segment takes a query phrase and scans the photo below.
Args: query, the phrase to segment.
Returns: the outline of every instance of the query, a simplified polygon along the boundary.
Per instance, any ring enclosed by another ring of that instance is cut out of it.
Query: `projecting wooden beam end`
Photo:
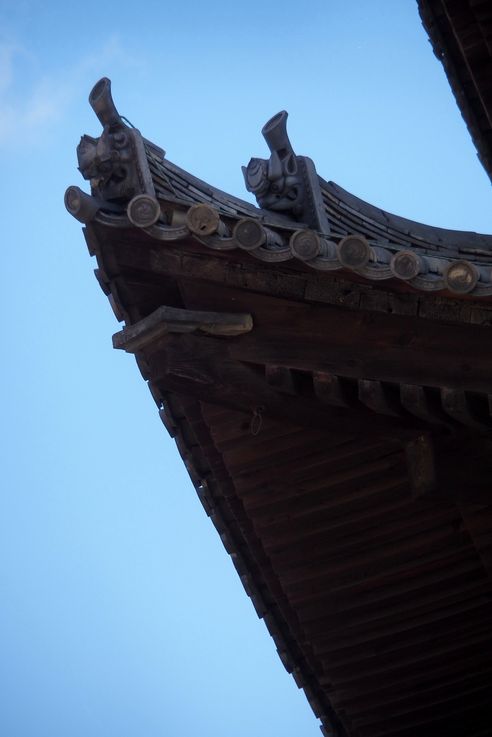
[[[489,436],[463,432],[449,436],[443,435],[434,437],[429,433],[421,434],[405,444],[405,453],[410,484],[415,499],[463,504],[490,504],[492,500],[492,441]]]
[[[405,452],[410,482],[414,497],[417,498],[433,493],[436,489],[436,471],[434,447],[430,436],[426,434],[421,434],[406,444],[405,448]]]
[[[234,337],[251,331],[253,327],[253,320],[251,315],[246,313],[222,313],[190,310],[165,306],[161,306],[149,316],[113,335],[113,347],[131,353],[137,352],[168,333],[203,333],[215,336]]]

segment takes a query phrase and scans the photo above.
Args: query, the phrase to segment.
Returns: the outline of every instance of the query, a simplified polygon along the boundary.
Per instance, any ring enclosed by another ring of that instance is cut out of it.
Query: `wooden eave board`
[[[445,291],[437,295],[417,292],[403,281],[396,280],[374,283],[349,270],[341,272],[318,272],[297,260],[269,264],[259,261],[244,251],[213,251],[191,238],[173,243],[159,242],[144,232],[133,228],[109,228],[96,223],[86,226],[86,236],[104,242],[104,272],[111,277],[121,274],[140,276],[143,283],[162,284],[167,276],[175,284],[178,277],[187,274],[202,280],[221,281],[235,288],[249,288],[253,291],[281,295],[301,301],[346,306],[353,309],[365,308],[375,311],[384,311],[393,314],[404,314],[456,323],[490,324],[492,316],[492,298],[474,299],[472,295],[457,296]]]

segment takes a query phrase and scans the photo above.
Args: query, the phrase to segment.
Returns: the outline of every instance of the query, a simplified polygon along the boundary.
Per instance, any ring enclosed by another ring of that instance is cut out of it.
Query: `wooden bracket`
[[[433,501],[442,501],[467,505],[482,504],[490,505],[492,498],[492,440],[486,435],[480,436],[474,433],[461,432],[451,435],[441,435],[433,436],[429,433],[420,434],[405,444],[405,452],[409,476],[413,492],[415,498]]]
[[[202,332],[210,335],[232,337],[252,331],[253,325],[252,315],[244,313],[224,313],[190,310],[165,306],[161,306],[149,316],[113,335],[113,347],[131,353],[135,353],[161,337],[169,333],[189,333]]]

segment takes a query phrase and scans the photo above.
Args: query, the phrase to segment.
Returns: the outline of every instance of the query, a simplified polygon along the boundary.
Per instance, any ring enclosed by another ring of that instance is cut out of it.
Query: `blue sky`
[[[274,645],[247,598],[216,533],[197,500],[175,448],[161,424],[153,402],[132,358],[111,349],[111,336],[119,327],[95,279],[79,224],[63,210],[63,192],[70,183],[86,187],[76,168],[75,148],[82,133],[99,134],[100,127],[86,100],[96,79],[109,75],[118,108],[149,138],[166,148],[169,159],[220,188],[245,197],[240,165],[267,152],[259,130],[272,113],[288,109],[290,138],[297,153],[312,156],[320,174],[384,209],[434,225],[491,232],[490,184],[480,165],[441,68],[431,52],[413,1],[275,2],[141,3],[4,2],[0,4],[0,132],[2,223],[2,483],[0,503],[0,734],[9,737],[192,737],[255,737],[319,735],[317,720],[276,656]]]

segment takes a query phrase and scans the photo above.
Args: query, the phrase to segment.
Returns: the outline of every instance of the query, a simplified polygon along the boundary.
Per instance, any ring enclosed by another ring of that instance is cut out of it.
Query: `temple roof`
[[[123,327],[113,338],[114,347],[134,354],[166,428],[174,438],[200,500],[220,535],[259,616],[263,618],[285,666],[305,692],[325,735],[356,737],[436,737],[484,737],[491,734],[492,581],[490,480],[492,451],[491,236],[447,230],[415,223],[382,211],[319,177],[310,159],[296,155],[287,136],[284,110],[262,128],[270,153],[269,159],[253,158],[244,169],[246,187],[256,195],[258,207],[211,187],[167,160],[161,149],[123,122],[111,98],[109,80],[103,79],[94,88],[89,99],[104,128],[100,138],[84,136],[78,150],[80,171],[91,182],[91,194],[70,186],[64,199],[69,212],[82,221],[90,253],[97,258],[96,276]]]
[[[492,179],[492,8],[489,0],[418,0],[419,9],[424,26],[429,35],[436,56],[442,63],[459,107],[477,149],[480,160],[488,174]]]
[[[410,287],[418,291],[484,298],[492,295],[492,236],[428,226],[393,215],[362,200],[318,176],[311,160],[294,154],[285,127],[288,114],[284,113],[279,125],[276,116],[264,126],[263,132],[271,149],[270,160],[252,159],[249,166],[272,167],[278,157],[275,145],[269,143],[273,127],[281,127],[282,145],[290,158],[277,166],[295,166],[295,174],[282,172],[273,181],[269,173],[259,175],[259,183],[250,188],[258,187],[260,208],[221,191],[191,175],[166,159],[161,149],[145,140],[121,120],[115,119],[120,135],[132,136],[137,145],[134,177],[141,176],[144,186],[132,182],[130,189],[136,195],[123,209],[119,189],[109,185],[109,196],[103,197],[98,184],[94,189],[95,196],[90,200],[75,187],[68,191],[66,201],[70,211],[82,220],[86,217],[84,206],[96,221],[117,228],[127,227],[130,222],[157,240],[178,241],[190,236],[213,250],[246,250],[257,259],[272,263],[296,260],[317,271],[341,271],[353,278],[374,281],[392,281],[394,289]],[[86,136],[79,147],[79,158],[88,178],[95,180],[84,161],[92,152],[93,140]],[[108,137],[104,142],[108,155],[121,155],[119,145],[110,142]],[[206,218],[206,207],[211,222],[206,226],[193,225],[193,218]],[[280,197],[274,190],[279,184],[290,191]],[[270,186],[270,192],[259,192],[266,186]],[[152,212],[151,218],[138,214]]]

